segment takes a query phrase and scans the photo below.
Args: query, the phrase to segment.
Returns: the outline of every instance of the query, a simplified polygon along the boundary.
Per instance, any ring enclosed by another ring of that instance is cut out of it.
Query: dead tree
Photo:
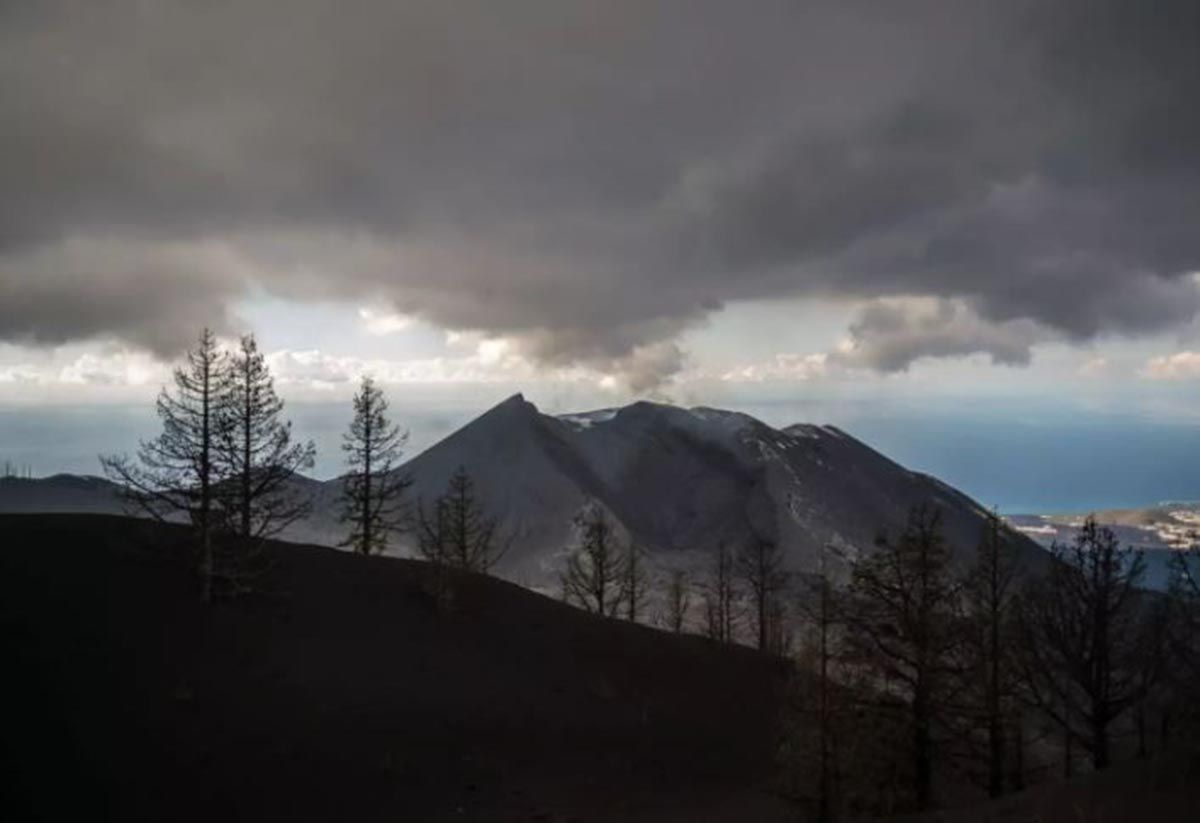
[[[195,348],[187,352],[185,364],[173,372],[173,391],[161,390],[155,407],[163,429],[156,438],[141,442],[135,459],[114,455],[100,457],[106,476],[121,486],[128,507],[159,520],[186,519],[194,528],[198,546],[198,563],[204,601],[211,601],[214,595],[215,563],[214,540],[222,515],[217,491],[225,478],[219,452],[224,420],[220,407],[229,383],[228,361],[211,330],[204,329]]]
[[[682,569],[672,569],[668,577],[665,593],[665,603],[661,623],[666,628],[675,633],[682,633],[686,624],[687,618],[691,603],[690,583],[687,572]]]
[[[624,558],[622,564],[622,576],[620,598],[624,608],[625,618],[631,622],[637,622],[645,607],[647,595],[647,583],[643,551],[635,542],[629,541],[625,548]]]
[[[1158,734],[1161,749],[1167,746],[1178,723],[1183,722],[1191,726],[1190,731],[1194,731],[1197,723],[1200,699],[1200,532],[1194,530],[1188,533],[1189,544],[1187,548],[1173,553],[1169,567],[1171,576],[1166,603],[1166,646],[1164,652],[1173,663],[1164,672],[1159,688],[1163,692]]]
[[[625,576],[625,554],[613,522],[599,503],[588,503],[576,517],[574,522],[577,534],[577,543],[570,551],[561,580],[564,600],[573,603],[590,612],[607,616],[615,616],[622,601],[622,587]]]
[[[737,624],[737,605],[738,593],[735,576],[735,566],[733,553],[725,543],[721,541],[714,549],[710,568],[703,589],[703,594],[706,624],[706,632],[709,638],[717,642],[726,643],[733,643]]]
[[[906,528],[897,539],[880,538],[875,552],[854,564],[846,612],[847,639],[856,660],[874,674],[892,696],[905,706],[911,733],[912,792],[917,809],[927,809],[932,799],[933,773],[936,751],[935,726],[941,718],[940,711],[958,673],[959,634],[958,585],[950,569],[950,553],[942,536],[940,511],[922,505],[910,511]]]
[[[782,553],[776,543],[755,536],[743,546],[736,559],[736,573],[749,595],[752,616],[757,637],[757,648],[764,652],[772,648],[774,638],[782,636],[783,622],[780,598],[786,583]]]
[[[1036,706],[1063,729],[1069,741],[1079,742],[1091,756],[1093,767],[1099,771],[1110,765],[1110,726],[1143,696],[1146,688],[1140,647],[1149,640],[1144,610],[1136,591],[1145,569],[1142,554],[1120,546],[1115,534],[1089,516],[1070,545],[1055,544],[1051,549],[1056,561],[1045,576],[1034,583],[1022,601],[1022,677],[1028,696]]]
[[[1193,686],[1200,683],[1200,532],[1194,531],[1189,533],[1189,545],[1187,549],[1174,553],[1170,562],[1171,579],[1168,591],[1171,610],[1170,633],[1169,637],[1172,656],[1186,672],[1186,678]]]
[[[816,816],[818,823],[828,823],[835,818],[837,807],[838,770],[834,755],[835,715],[833,696],[832,670],[834,666],[838,624],[836,595],[828,571],[827,555],[833,548],[825,545],[820,553],[818,575],[805,580],[799,607],[799,615],[810,630],[812,659],[808,662],[815,680],[814,695],[804,703],[810,709],[806,714],[816,716],[803,725],[810,736],[815,725],[815,750],[802,764],[806,776],[815,777]],[[815,776],[812,775],[812,760],[816,761]]]
[[[970,682],[967,689],[972,709],[972,731],[982,728],[986,736],[986,778],[989,795],[995,797],[1003,793],[1005,771],[1010,743],[1005,734],[1014,711],[1016,687],[1014,653],[1018,565],[1005,529],[999,517],[991,512],[987,518],[974,563],[968,572],[963,588],[967,617],[965,640],[966,669]]]
[[[488,514],[476,491],[475,484],[465,467],[459,466],[451,476],[445,491],[434,503],[431,511],[426,511],[423,504],[418,504],[417,531],[419,552],[428,560],[468,572],[489,573],[509,547],[511,540],[501,536],[498,520]]]
[[[241,338],[239,349],[230,357],[229,376],[221,406],[222,423],[219,450],[225,481],[222,488],[225,510],[231,521],[231,529],[241,540],[245,552],[251,542],[275,536],[311,511],[311,499],[295,485],[296,474],[313,466],[315,447],[312,442],[293,443],[291,423],[283,418],[284,403],[275,392],[273,378],[252,334]]]
[[[390,535],[403,530],[407,524],[407,512],[402,495],[412,482],[400,473],[398,466],[407,437],[387,416],[388,404],[381,390],[370,377],[365,377],[353,400],[354,418],[342,444],[350,470],[344,478],[342,522],[350,524],[350,532],[339,545],[352,548],[355,553],[366,555],[383,552],[387,547]]]

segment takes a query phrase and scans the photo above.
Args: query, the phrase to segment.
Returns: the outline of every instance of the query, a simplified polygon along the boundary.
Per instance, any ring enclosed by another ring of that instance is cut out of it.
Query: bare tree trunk
[[[929,809],[932,799],[932,741],[929,699],[924,686],[918,683],[913,702],[914,741],[914,751],[915,800],[918,811]]]
[[[830,734],[829,675],[828,669],[829,659],[829,588],[825,565],[825,553],[823,549],[821,556],[821,575],[819,641],[819,671],[818,700],[819,722],[818,732],[819,738],[819,753],[818,822],[829,823],[832,819],[832,804],[830,748],[829,743]]]
[[[205,362],[202,375],[202,415],[201,430],[200,477],[201,493],[199,511],[199,522],[202,556],[202,597],[205,603],[211,602],[213,598],[214,556],[211,531],[211,511],[212,433],[211,429],[212,405],[212,384],[211,363]]]
[[[1064,740],[1063,776],[1068,779],[1072,777],[1073,773],[1073,736],[1070,726],[1069,713],[1068,718],[1062,725]]]
[[[1138,740],[1138,758],[1144,759],[1148,756],[1146,726],[1146,713],[1144,700],[1139,701],[1136,712],[1136,720]]]
[[[373,521],[371,509],[372,502],[372,467],[371,455],[373,438],[372,427],[373,414],[367,414],[365,421],[365,442],[363,468],[362,509],[361,531],[362,541],[362,552],[369,555],[372,551],[373,541],[372,529]]]
[[[1013,770],[1010,781],[1011,786],[1014,791],[1021,791],[1025,788],[1024,735],[1024,724],[1022,719],[1019,715],[1013,729],[1013,747],[1014,751],[1013,764]]]
[[[1110,765],[1110,758],[1109,739],[1107,718],[1101,715],[1093,719],[1092,748],[1093,767],[1098,771],[1105,769]]]
[[[253,464],[251,435],[253,416],[252,412],[251,393],[252,389],[247,378],[243,376],[243,405],[242,438],[240,535],[247,540],[251,537],[252,527],[251,505],[252,501],[252,474]],[[243,368],[249,368],[248,362]]]

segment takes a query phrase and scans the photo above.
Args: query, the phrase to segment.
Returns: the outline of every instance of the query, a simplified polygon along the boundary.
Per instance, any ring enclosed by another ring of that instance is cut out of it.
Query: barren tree
[[[918,809],[927,809],[931,801],[935,752],[935,724],[939,719],[939,710],[959,670],[956,660],[959,648],[957,603],[959,599],[958,586],[950,569],[950,555],[942,535],[940,512],[920,505],[910,512],[906,528],[897,540],[880,537],[875,553],[855,563],[852,573],[849,608],[845,611],[849,643],[857,659],[866,665],[906,707],[912,736],[913,796]]]
[[[451,476],[445,492],[433,503],[432,511],[427,512],[423,504],[419,504],[417,523],[419,552],[428,560],[471,572],[488,573],[505,552],[510,542],[501,536],[497,519],[488,515],[477,494],[474,482],[464,466],[459,466]]]
[[[417,551],[424,559],[437,566],[447,566],[450,562],[450,530],[448,501],[444,495],[436,498],[431,506],[427,509],[423,501],[418,501],[416,523]]]
[[[620,596],[624,608],[626,620],[636,623],[645,606],[647,585],[642,550],[635,542],[629,541],[625,548],[624,558],[622,564],[622,576]]]
[[[817,804],[816,817],[819,823],[827,823],[835,818],[838,768],[833,755],[834,721],[832,670],[834,660],[838,620],[835,594],[828,570],[827,555],[833,548],[825,545],[820,554],[818,575],[805,581],[799,608],[800,615],[811,630],[812,673],[815,678],[815,694],[804,702],[809,710],[806,715],[816,714],[815,723],[808,722],[806,732],[811,735],[814,724],[816,737],[809,760],[816,760],[815,789]],[[811,774],[809,763],[805,763],[805,772]]]
[[[832,819],[835,768],[831,758],[832,718],[830,679],[830,665],[832,658],[832,631],[835,619],[833,610],[831,586],[827,572],[825,550],[822,549],[819,588],[817,602],[818,656],[819,785],[819,813],[821,822]]]
[[[283,402],[275,392],[273,378],[252,334],[241,339],[239,348],[231,358],[226,394],[221,405],[222,425],[219,443],[223,474],[228,478],[222,489],[226,511],[232,521],[232,529],[243,541],[274,536],[311,511],[311,499],[292,484],[296,474],[313,466],[315,447],[312,442],[293,443],[291,423],[283,418]]]
[[[682,633],[685,625],[691,602],[690,584],[687,572],[682,569],[674,569],[669,573],[665,594],[665,603],[661,622],[667,628],[676,633]]]
[[[1200,532],[1192,531],[1188,534],[1189,544],[1187,549],[1173,554],[1170,562],[1171,580],[1169,588],[1170,603],[1172,608],[1170,636],[1172,656],[1186,670],[1191,692],[1195,690],[1195,684],[1200,684]]]
[[[736,607],[738,595],[735,578],[734,557],[731,551],[725,543],[721,541],[714,549],[711,566],[703,590],[707,634],[709,638],[718,642],[727,643],[733,642],[737,620]]]
[[[774,644],[775,636],[781,636],[783,619],[780,598],[786,583],[782,553],[776,543],[756,536],[745,544],[736,559],[736,572],[749,594],[755,630],[757,634],[757,648],[767,652]]]
[[[601,505],[593,502],[586,505],[575,519],[578,543],[568,555],[566,568],[561,579],[564,599],[594,613],[609,616],[615,616],[622,600],[622,589],[626,573],[625,568],[626,558],[614,524]]]
[[[201,334],[196,347],[187,353],[185,365],[175,369],[173,376],[174,391],[161,390],[155,408],[163,430],[155,439],[141,442],[135,460],[123,455],[101,456],[101,462],[107,476],[121,486],[128,505],[156,519],[186,518],[196,530],[203,598],[209,602],[213,598],[216,572],[214,556],[214,537],[221,515],[217,491],[224,478],[218,448],[222,435],[221,401],[226,395],[229,378],[227,358],[220,350],[212,332],[206,328]]]
[[[1141,646],[1150,640],[1144,612],[1136,591],[1145,569],[1142,554],[1120,546],[1115,534],[1089,516],[1070,545],[1055,544],[1051,549],[1056,561],[1045,577],[1035,582],[1022,602],[1023,681],[1034,704],[1062,728],[1070,740],[1078,741],[1090,754],[1094,768],[1100,771],[1110,764],[1110,725],[1142,697],[1147,687]]]
[[[973,567],[969,570],[964,587],[969,630],[966,634],[967,669],[973,681],[968,692],[974,699],[972,708],[987,736],[986,761],[988,794],[994,798],[1004,791],[1004,775],[1008,745],[1004,731],[1012,714],[1016,687],[1013,654],[1017,596],[1015,585],[1018,569],[1012,546],[999,517],[989,512]]]
[[[398,471],[398,465],[407,436],[386,415],[388,404],[381,390],[370,377],[365,377],[353,401],[354,417],[343,443],[350,471],[344,478],[342,521],[351,525],[350,533],[340,545],[350,547],[357,553],[366,555],[383,552],[387,547],[390,534],[402,530],[407,520],[402,494],[412,482]]]

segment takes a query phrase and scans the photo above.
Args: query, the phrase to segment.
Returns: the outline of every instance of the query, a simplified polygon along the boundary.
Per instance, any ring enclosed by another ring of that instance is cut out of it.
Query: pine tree
[[[215,335],[206,328],[200,336],[196,347],[187,353],[185,365],[175,369],[173,376],[174,392],[162,389],[155,408],[163,430],[155,439],[141,442],[135,461],[123,455],[101,456],[101,462],[107,476],[122,487],[128,505],[156,519],[174,519],[184,515],[194,528],[199,549],[198,563],[205,602],[213,599],[216,570],[214,540],[222,515],[217,492],[225,477],[218,447],[224,435],[221,404],[228,391],[229,369],[227,357],[219,348]]]
[[[239,349],[230,358],[227,391],[222,403],[223,423],[221,427],[220,456],[227,481],[222,491],[232,531],[245,542],[274,536],[310,511],[312,502],[290,483],[298,472],[311,468],[316,453],[313,443],[293,443],[291,423],[282,417],[284,404],[275,392],[273,378],[252,334],[241,338]]]
[[[575,604],[590,612],[614,617],[622,601],[622,585],[625,578],[625,555],[614,524],[600,504],[592,502],[586,505],[576,517],[577,543],[568,556],[566,568],[561,579],[564,600]]]
[[[387,548],[390,534],[403,530],[408,523],[402,494],[412,482],[397,470],[407,436],[387,416],[388,403],[382,391],[369,376],[364,378],[353,400],[354,418],[342,444],[350,470],[344,479],[342,522],[350,524],[350,532],[340,545],[352,548],[354,552],[365,555],[383,552]]]

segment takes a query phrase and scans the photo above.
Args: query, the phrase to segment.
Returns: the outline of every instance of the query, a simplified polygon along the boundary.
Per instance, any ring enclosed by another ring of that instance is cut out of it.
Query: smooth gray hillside
[[[441,492],[454,469],[462,464],[472,475],[481,497],[517,538],[499,571],[531,585],[548,585],[557,577],[563,551],[572,541],[571,517],[590,499],[600,502],[627,533],[663,564],[693,564],[697,554],[723,540],[735,545],[755,535],[780,542],[794,571],[816,570],[824,546],[847,558],[871,550],[880,531],[898,531],[912,506],[930,502],[943,509],[946,535],[962,561],[972,557],[984,527],[986,510],[966,496],[932,477],[909,471],[833,426],[794,425],[779,431],[745,414],[706,408],[686,409],[642,401],[619,409],[555,416],[543,414],[517,394],[414,458],[402,468],[413,478],[412,499],[428,502]],[[1034,562],[1044,554],[1031,540],[1015,534],[1012,538]]]

